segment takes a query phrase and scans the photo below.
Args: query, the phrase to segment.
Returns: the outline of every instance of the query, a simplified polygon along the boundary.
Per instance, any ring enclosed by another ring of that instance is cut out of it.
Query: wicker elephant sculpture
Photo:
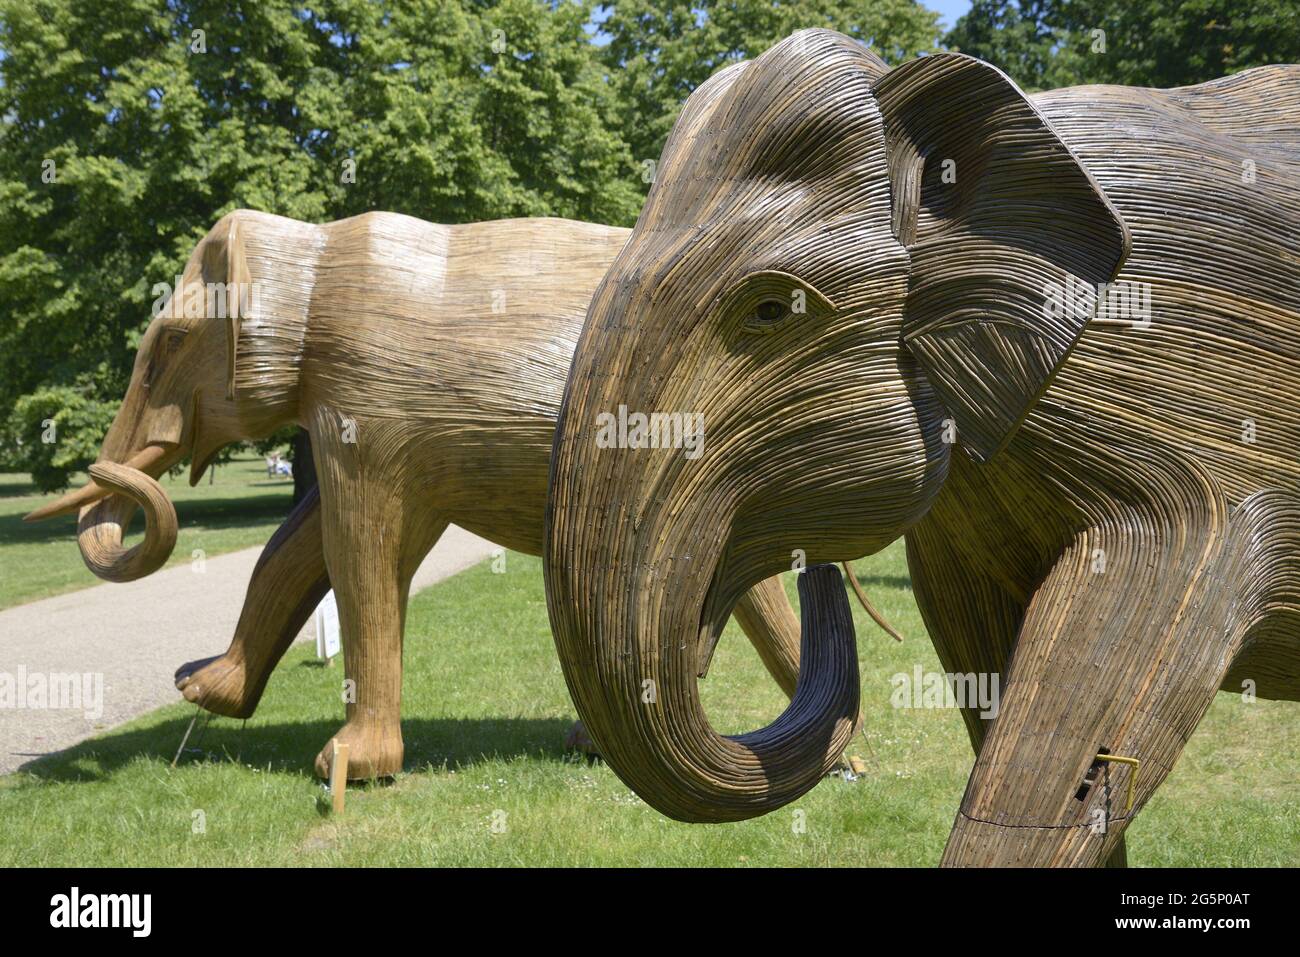
[[[948,865],[1091,865],[1123,859],[1123,831],[1167,775],[1218,689],[1300,700],[1300,248],[1300,67],[1263,67],[1194,87],[1166,90],[1094,86],[1027,95],[995,67],[959,54],[928,55],[893,69],[846,36],[810,30],[717,74],[691,95],[667,142],[642,216],[594,297],[568,379],[556,441],[544,562],[553,632],[576,707],[612,768],[651,805],[682,821],[731,821],[769,812],[813,787],[848,734],[857,708],[857,662],[835,569],[817,567],[804,576],[805,672],[790,708],[769,727],[732,739],[714,732],[701,708],[689,643],[719,630],[735,598],[788,563],[792,549],[825,563],[872,553],[904,534],[916,599],[946,671],[1001,678],[997,716],[963,711],[977,758],[942,859]],[[696,459],[657,449],[599,447],[589,439],[601,415],[618,408],[702,414],[708,441]],[[658,704],[641,705],[635,691],[648,678],[659,683]]]

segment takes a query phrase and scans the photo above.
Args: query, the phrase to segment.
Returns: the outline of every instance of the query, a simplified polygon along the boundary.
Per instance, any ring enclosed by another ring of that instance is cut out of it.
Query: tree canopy
[[[172,281],[196,242],[226,212],[243,206],[320,223],[379,208],[448,224],[513,216],[553,215],[623,225],[632,224],[648,187],[647,163],[656,159],[684,99],[716,69],[759,53],[798,28],[820,26],[844,31],[894,64],[947,44],[999,64],[1029,89],[1080,82],[1188,84],[1266,61],[1300,60],[1300,12],[1291,0],[979,0],[943,39],[934,13],[913,0],[529,0],[317,0],[0,0],[0,467],[31,471],[43,487],[56,487],[89,462],[125,388],[157,283]],[[1097,29],[1105,33],[1105,52],[1095,52]]]
[[[807,0],[797,3],[778,3],[767,0],[618,0],[608,5],[609,14],[600,27],[609,40],[600,53],[617,96],[621,126],[637,162],[657,159],[683,101],[714,72],[729,64],[756,56],[797,29],[820,27],[837,30],[867,44],[892,65],[937,48],[939,38],[938,15],[911,0]]]
[[[974,0],[971,8],[944,38],[944,45],[997,64],[1028,91],[1089,83],[1110,83],[1161,88],[1195,84],[1263,64],[1300,62],[1300,5],[1291,0],[1085,0]]]
[[[42,443],[50,410],[75,396],[83,421],[104,422],[125,390],[138,337],[147,324],[154,283],[172,281],[196,242],[224,212],[243,206],[320,223],[379,208],[446,223],[547,214],[610,223],[632,222],[645,193],[615,118],[615,101],[588,32],[591,3],[508,0],[490,4],[468,0],[358,0],[213,2],[205,0],[0,0],[0,117],[0,420],[8,424],[3,464],[31,470],[43,486],[65,482],[67,470],[93,460],[96,442]]]

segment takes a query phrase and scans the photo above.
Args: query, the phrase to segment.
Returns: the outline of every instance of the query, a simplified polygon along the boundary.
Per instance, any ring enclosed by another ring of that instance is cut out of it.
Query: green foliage
[[[1254,66],[1300,61],[1300,6],[1290,0],[1120,0],[977,0],[945,38],[945,45],[998,65],[1028,90],[1089,83],[1106,83],[1158,87],[1196,84]]]
[[[53,491],[65,487],[70,473],[83,470],[98,457],[99,446],[116,410],[116,403],[98,400],[84,388],[56,386],[41,388],[18,399],[6,424],[4,445],[0,452],[0,466],[7,470],[30,472],[33,484],[41,491]]]
[[[1047,19],[1052,0],[975,0],[971,8],[944,38],[944,44],[951,50],[966,53],[997,65],[1026,90],[1033,91],[1056,86],[1056,46],[1058,41],[1056,31]]]
[[[1184,0],[1176,3],[1158,0],[1075,0],[1062,4],[1060,26],[1066,36],[1066,52],[1072,54],[1080,76],[1091,82],[1160,87],[1196,84],[1262,64],[1300,62],[1300,6],[1293,0]],[[1105,31],[1105,53],[1096,50],[1093,29]]]
[[[386,26],[377,23],[378,8],[362,4],[372,21],[364,26],[349,68],[355,71],[349,99],[357,116],[338,131],[337,156],[356,159],[357,185],[344,193],[340,215],[379,207],[438,221],[474,221],[510,216],[548,215],[629,225],[639,209],[641,194],[634,184],[629,153],[613,122],[613,99],[584,28],[591,15],[590,3],[561,2],[553,9],[537,0],[505,0],[492,4],[467,4],[468,9],[434,1],[421,16],[394,16]]]
[[[865,43],[892,65],[935,48],[939,38],[937,15],[913,0],[878,0],[869,4],[856,0],[807,0],[798,4],[767,0],[613,0],[605,6],[610,12],[600,29],[610,38],[602,56],[618,96],[622,127],[637,163],[656,160],[684,100],[706,79],[725,65],[755,56],[798,29],[819,27],[837,30]]]

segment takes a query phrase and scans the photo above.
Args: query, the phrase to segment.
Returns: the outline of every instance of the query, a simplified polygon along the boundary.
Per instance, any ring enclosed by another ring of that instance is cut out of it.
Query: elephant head
[[[231,442],[267,434],[296,408],[296,373],[302,340],[288,316],[305,315],[306,292],[295,292],[293,284],[261,282],[259,277],[274,240],[299,223],[240,210],[223,218],[195,248],[174,290],[160,299],[138,349],[129,386],[85,486],[26,516],[28,521],[79,511],[78,544],[86,564],[99,578],[126,582],[149,574],[165,563],[176,542],[177,514],[156,478],[187,456],[192,457],[190,484],[195,484],[219,449]],[[122,539],[137,506],[145,512],[146,528],[143,542],[127,550]]]
[[[582,719],[611,767],[648,802],[667,815],[689,821],[730,821],[768,812],[811,788],[828,766],[828,738],[841,739],[856,703],[856,659],[840,613],[804,609],[804,626],[823,618],[829,627],[803,639],[823,651],[806,659],[792,708],[766,729],[731,739],[714,732],[700,706],[693,660],[746,587],[790,567],[793,552],[827,563],[875,552],[905,532],[925,513],[944,481],[953,453],[987,460],[1007,445],[1082,331],[1088,310],[1044,310],[1044,290],[1050,283],[1097,283],[1113,277],[1130,242],[1125,227],[1095,182],[1020,90],[997,69],[969,57],[945,54],[920,58],[892,71],[864,47],[827,30],[792,35],[755,60],[723,70],[691,95],[670,136],[639,222],[593,298],[569,377],[554,448],[545,558],[550,619],[569,687]],[[602,421],[635,413],[692,413],[704,428],[691,453],[598,441]],[[842,589],[809,588],[803,601],[844,601]],[[850,681],[817,669],[847,670]]]

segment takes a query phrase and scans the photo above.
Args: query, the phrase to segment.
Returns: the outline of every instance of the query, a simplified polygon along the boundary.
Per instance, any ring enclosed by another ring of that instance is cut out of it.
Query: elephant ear
[[[224,315],[209,317],[225,323],[227,347],[227,399],[234,400],[236,367],[241,325],[241,307],[251,301],[251,277],[242,235],[243,227],[236,216],[228,215],[215,226],[206,239],[202,259],[203,280],[211,290],[218,283],[224,288],[224,294],[211,301],[224,303]]]
[[[997,68],[958,53],[918,58],[885,74],[873,87],[884,125],[895,237],[908,248],[911,268],[902,335],[956,424],[957,438],[976,460],[986,460],[1004,447],[1053,378],[1094,311],[1098,285],[1111,280],[1126,257],[1131,243],[1128,229],[1095,180],[1016,85]]]

